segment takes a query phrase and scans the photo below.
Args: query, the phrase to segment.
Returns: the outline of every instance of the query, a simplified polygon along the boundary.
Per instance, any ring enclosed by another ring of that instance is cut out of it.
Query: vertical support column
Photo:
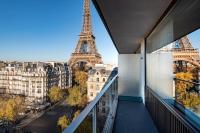
[[[111,113],[112,111],[112,95],[113,85],[114,87],[113,83],[112,83],[109,89],[109,107]]]
[[[96,128],[97,130],[96,126],[97,128],[96,124],[97,126],[96,121],[96,107],[98,106],[95,105],[92,111],[92,125],[93,133],[96,133]]]
[[[143,101],[144,104],[145,102],[145,56],[146,58],[145,53],[145,39],[143,39],[141,43],[141,47],[140,50],[141,48],[140,62],[141,69],[140,70],[140,89]]]
[[[117,77],[114,82],[114,99],[116,99],[117,95]]]
[[[115,94],[116,92],[116,97],[118,101],[118,76],[115,81],[116,83],[116,89],[115,87],[116,91]]]

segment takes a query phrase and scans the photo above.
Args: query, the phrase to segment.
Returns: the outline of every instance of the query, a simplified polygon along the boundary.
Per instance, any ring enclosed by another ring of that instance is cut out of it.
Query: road
[[[23,132],[34,133],[57,133],[57,122],[58,118],[66,114],[70,115],[69,114],[70,110],[70,106],[69,108],[65,103],[62,103],[58,105],[54,108],[44,113],[42,116],[28,124],[23,130],[25,131]]]

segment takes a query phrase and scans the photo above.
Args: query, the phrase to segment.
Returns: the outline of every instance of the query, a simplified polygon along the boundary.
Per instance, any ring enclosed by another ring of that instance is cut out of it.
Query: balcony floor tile
[[[116,115],[113,129],[113,133],[158,133],[158,132],[148,112],[143,103],[136,102],[130,101],[119,101]]]

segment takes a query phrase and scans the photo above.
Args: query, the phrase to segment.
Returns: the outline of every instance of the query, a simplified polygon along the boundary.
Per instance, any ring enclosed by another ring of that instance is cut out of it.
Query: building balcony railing
[[[83,132],[90,132],[90,131],[94,133],[99,132],[111,132],[113,127],[114,119],[116,111],[118,99],[118,93],[117,95],[118,89],[118,75],[117,75],[106,85],[105,85],[101,92],[100,92],[94,100],[90,102],[87,106],[75,120],[73,120],[71,124],[63,131],[64,133]],[[88,130],[80,127],[85,124],[86,122]],[[88,131],[83,131],[83,130],[87,130]],[[108,95],[109,97],[105,96]]]
[[[155,132],[170,133],[168,132],[175,133],[198,133],[200,130],[196,124],[188,119],[187,118],[186,114],[182,113],[175,105],[176,102],[172,99],[171,100],[167,99],[163,99],[155,92],[151,88],[146,87],[145,92],[145,105],[141,102],[135,101],[125,101],[118,97],[118,75],[117,75],[109,82],[108,82],[102,90],[97,96],[81,113],[63,132],[65,133],[82,132],[91,132],[95,133],[98,132],[107,133],[112,132],[116,133],[121,132],[149,132],[147,131]]]
[[[145,96],[145,100],[146,106],[159,132],[166,133],[197,133],[200,131],[197,126],[186,118],[187,116],[181,112],[180,111],[175,105],[176,105],[176,102],[167,100],[168,99],[163,99],[158,95],[151,89],[150,88],[146,88]]]

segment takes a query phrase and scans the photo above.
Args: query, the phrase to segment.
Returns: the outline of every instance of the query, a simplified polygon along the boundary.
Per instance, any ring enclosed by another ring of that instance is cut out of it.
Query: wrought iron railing
[[[116,75],[111,81],[107,83],[101,91],[92,102],[89,103],[86,107],[75,120],[73,120],[71,124],[62,132],[64,133],[83,132],[90,132],[94,133],[99,132],[111,132],[112,130],[115,115],[117,106],[118,96],[117,92],[118,90],[118,75]]]

